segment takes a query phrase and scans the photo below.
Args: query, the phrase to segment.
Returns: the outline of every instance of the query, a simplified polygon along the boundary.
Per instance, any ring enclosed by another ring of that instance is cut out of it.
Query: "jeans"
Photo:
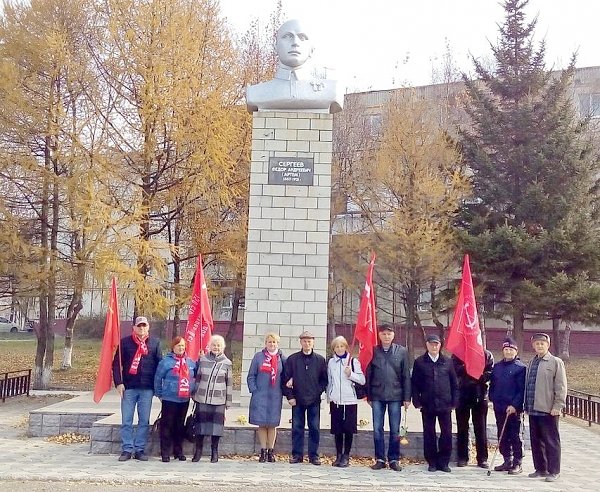
[[[390,431],[387,461],[398,461],[400,458],[399,432],[401,417],[401,410],[402,402],[398,401],[372,401],[373,431],[375,455],[376,460],[385,461],[384,423],[385,413],[387,407]]]
[[[153,389],[125,389],[121,403],[122,422],[121,429],[122,451],[132,453],[143,453],[146,445],[148,435],[150,414],[152,405],[153,393]],[[136,407],[137,404],[138,425],[134,438],[133,423],[133,418]]]
[[[292,456],[300,458],[304,456],[304,438],[306,417],[308,421],[308,435],[309,439],[308,444],[308,457],[311,459],[318,457],[318,450],[320,438],[320,401],[313,404],[306,406],[298,404],[292,407]]]

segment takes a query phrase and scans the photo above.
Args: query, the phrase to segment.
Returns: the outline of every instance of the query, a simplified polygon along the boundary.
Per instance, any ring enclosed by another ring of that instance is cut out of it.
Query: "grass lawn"
[[[89,339],[75,340],[72,359],[72,368],[65,370],[60,368],[62,362],[64,339],[58,337],[55,341],[54,368],[51,385],[52,389],[73,390],[92,390],[98,369],[101,340]],[[34,334],[22,334],[2,334],[0,341],[0,373],[33,368],[35,359],[36,345],[36,338]],[[234,357],[233,363],[234,377],[234,386],[239,390],[241,378],[241,356],[242,348],[240,342],[234,342],[232,346]],[[161,344],[164,353],[166,345],[164,340]]]
[[[66,370],[59,369],[62,361],[64,340],[58,337],[55,342],[55,359],[53,376],[51,385],[53,389],[76,390],[92,390],[98,368],[101,340],[75,340],[72,360],[73,368]],[[0,373],[11,371],[33,368],[35,356],[36,344],[35,334],[2,334],[0,341]],[[569,388],[593,394],[600,395],[600,357],[572,357],[566,364]],[[233,353],[234,387],[239,389],[241,380],[241,359],[242,347],[240,342],[234,342],[232,346]],[[162,342],[163,351],[166,344]]]

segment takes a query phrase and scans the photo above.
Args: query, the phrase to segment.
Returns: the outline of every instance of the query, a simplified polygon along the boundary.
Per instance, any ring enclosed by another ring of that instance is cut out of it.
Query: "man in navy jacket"
[[[451,411],[457,407],[459,398],[458,383],[451,358],[441,354],[441,341],[438,335],[429,335],[426,340],[427,352],[416,359],[413,366],[412,381],[412,399],[414,407],[421,410],[423,426],[424,455],[429,465],[428,471],[433,472],[439,470],[445,472],[451,472],[449,465],[452,449],[452,432]],[[439,424],[440,430],[439,445],[436,437],[436,419]]]
[[[497,471],[508,471],[512,476],[522,472],[523,446],[520,435],[521,416],[523,411],[526,367],[517,357],[518,348],[514,339],[507,337],[503,342],[502,348],[503,360],[494,365],[491,375],[489,397],[493,404],[499,440],[502,428],[506,422],[505,430],[499,445],[500,452],[504,458],[504,462],[493,469]]]
[[[113,361],[113,380],[121,399],[122,424],[121,428],[122,452],[118,461],[127,461],[132,457],[143,462],[148,460],[145,450],[148,435],[150,414],[154,392],[154,378],[158,364],[162,358],[159,338],[149,336],[149,324],[146,317],[140,316],[135,319],[132,335],[122,338]],[[133,417],[137,407],[138,420],[137,430],[134,437],[133,422]]]

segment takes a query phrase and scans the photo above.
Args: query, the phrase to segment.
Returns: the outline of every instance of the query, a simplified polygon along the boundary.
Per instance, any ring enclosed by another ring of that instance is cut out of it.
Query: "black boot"
[[[498,471],[502,472],[504,471],[508,471],[513,468],[513,465],[511,461],[505,460],[502,464],[494,467],[494,471]]]
[[[266,462],[267,458],[267,449],[261,448],[260,452],[259,461],[261,463],[262,463]]]
[[[338,452],[336,455],[336,459],[332,464],[332,466],[337,467],[341,466],[340,465],[340,463],[342,456],[342,454]]]
[[[202,453],[203,444],[204,436],[198,436],[196,439],[196,445],[194,454],[192,460],[192,462],[197,462],[201,459]]]
[[[274,455],[274,451],[271,447],[271,449],[267,449],[267,461],[270,462],[275,462],[276,460]]]
[[[211,443],[211,463],[214,463],[218,462],[218,445],[220,436],[212,436]]]
[[[347,454],[342,454],[341,457],[340,461],[338,466],[344,468],[349,466],[349,455]]]

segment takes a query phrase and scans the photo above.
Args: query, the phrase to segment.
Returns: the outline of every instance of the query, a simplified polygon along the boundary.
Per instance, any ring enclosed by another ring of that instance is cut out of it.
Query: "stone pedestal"
[[[281,336],[280,349],[288,355],[300,349],[299,334],[307,329],[315,335],[315,350],[324,355],[326,350],[331,181],[332,141],[332,114],[297,112],[255,112],[253,116],[253,132],[251,164],[247,261],[242,372],[242,400],[249,398],[246,383],[246,376],[253,355],[264,347],[264,334],[274,331]]]

